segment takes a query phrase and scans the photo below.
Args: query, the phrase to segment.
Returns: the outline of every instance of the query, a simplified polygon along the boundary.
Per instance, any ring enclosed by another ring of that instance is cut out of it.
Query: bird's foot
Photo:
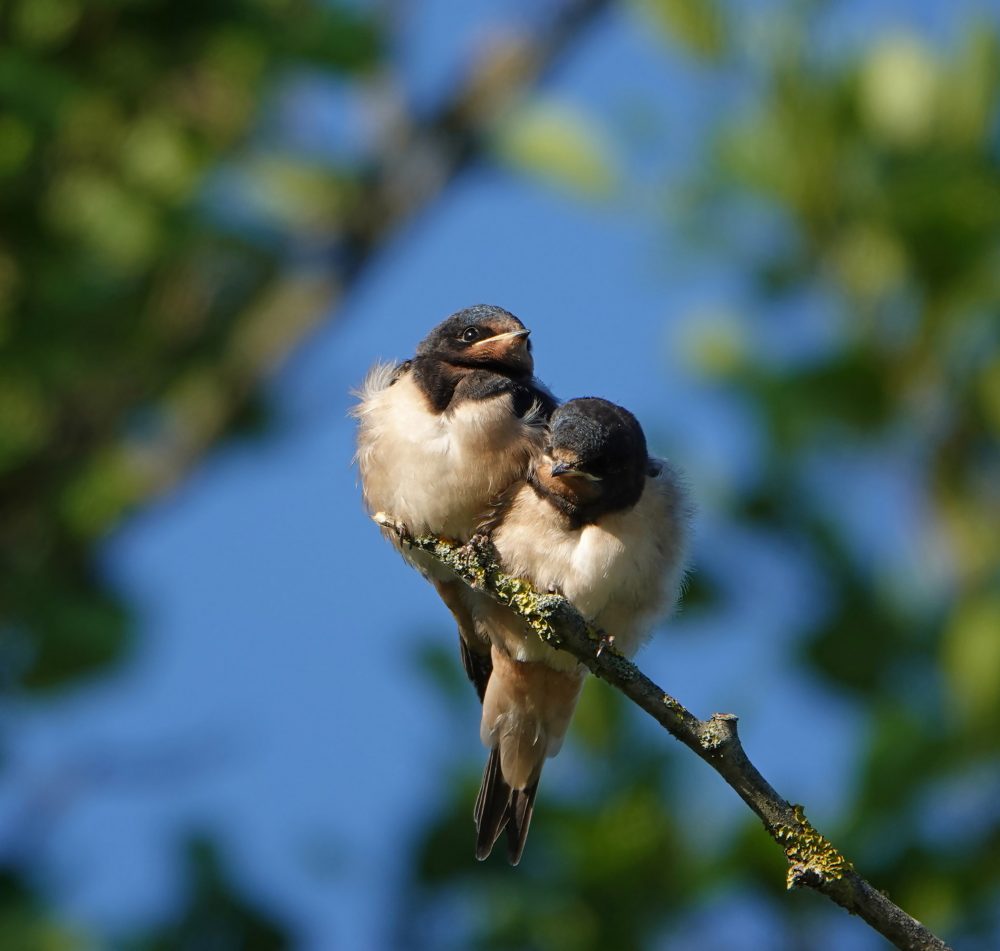
[[[472,536],[464,546],[474,557],[477,562],[483,566],[496,559],[496,553],[491,539],[488,533],[478,532]]]
[[[401,542],[408,542],[412,539],[406,524],[385,512],[380,511],[375,513],[371,516],[373,521],[381,527],[395,534]]]
[[[603,651],[608,648],[614,649],[615,636],[602,631],[601,630],[598,642],[598,646],[596,652],[596,656],[600,657]]]

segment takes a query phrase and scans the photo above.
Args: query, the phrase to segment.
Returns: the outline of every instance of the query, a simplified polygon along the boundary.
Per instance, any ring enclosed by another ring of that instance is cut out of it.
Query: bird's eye
[[[463,342],[470,343],[475,341],[479,338],[480,334],[479,330],[475,327],[470,326],[464,329],[461,334],[460,338]]]

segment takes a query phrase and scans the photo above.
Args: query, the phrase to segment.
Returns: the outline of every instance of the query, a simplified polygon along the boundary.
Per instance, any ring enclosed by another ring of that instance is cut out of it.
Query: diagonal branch
[[[516,611],[547,644],[570,653],[594,673],[624,694],[709,765],[732,787],[762,822],[769,835],[780,845],[788,860],[787,887],[810,887],[865,921],[897,947],[909,951],[949,951],[946,944],[858,874],[851,863],[809,823],[802,806],[789,803],[778,794],[750,761],[739,740],[736,715],[718,713],[702,721],[659,687],[634,664],[614,649],[607,649],[610,638],[585,620],[567,599],[557,595],[538,593],[528,582],[502,573],[489,540],[479,535],[465,546],[434,536],[412,537],[403,524],[380,512],[373,519],[408,546],[430,554],[474,588]]]

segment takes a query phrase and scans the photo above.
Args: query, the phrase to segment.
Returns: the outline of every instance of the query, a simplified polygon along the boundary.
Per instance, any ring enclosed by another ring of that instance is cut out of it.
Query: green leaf
[[[616,161],[608,136],[590,116],[576,106],[556,100],[537,100],[515,109],[502,120],[495,133],[494,148],[497,155],[510,165],[584,197],[605,197],[612,191],[617,178]]]
[[[716,0],[638,0],[639,8],[654,20],[667,36],[677,41],[694,53],[705,58],[716,58],[724,51],[726,37],[726,31],[722,12]]]
[[[995,733],[994,725],[1000,722],[1000,595],[984,595],[962,605],[946,629],[943,645],[943,661],[953,704],[963,719],[969,722],[979,721],[980,726]]]

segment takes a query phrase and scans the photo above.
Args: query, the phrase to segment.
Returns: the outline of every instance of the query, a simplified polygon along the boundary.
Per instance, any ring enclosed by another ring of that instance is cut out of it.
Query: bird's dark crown
[[[579,397],[557,408],[551,417],[547,459],[537,464],[531,483],[576,524],[588,524],[605,514],[632,507],[642,495],[646,477],[651,471],[645,438],[641,426],[629,411],[604,399]]]

